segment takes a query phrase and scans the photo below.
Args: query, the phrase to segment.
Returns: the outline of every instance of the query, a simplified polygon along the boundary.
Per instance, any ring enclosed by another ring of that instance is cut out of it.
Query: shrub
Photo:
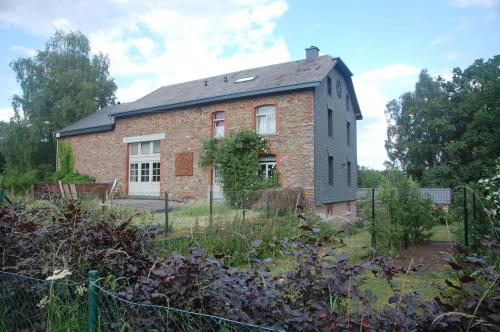
[[[406,247],[410,244],[416,244],[431,238],[431,230],[440,214],[434,212],[434,208],[430,197],[425,197],[420,194],[418,185],[409,179],[402,173],[391,173],[384,180],[381,185],[380,191],[376,197],[376,216],[375,229],[377,244],[377,249],[388,252],[394,252],[403,242]],[[365,211],[371,208],[370,204],[371,197],[366,196],[364,201]]]
[[[8,172],[3,180],[3,186],[8,189],[13,188],[16,192],[21,192],[31,187],[37,180],[38,172],[35,170],[31,170],[24,173],[21,173],[16,170],[12,170]]]

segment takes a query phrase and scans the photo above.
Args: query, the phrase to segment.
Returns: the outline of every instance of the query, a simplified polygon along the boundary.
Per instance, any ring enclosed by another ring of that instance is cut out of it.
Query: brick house
[[[333,58],[327,55],[319,56],[319,48],[311,47],[306,50],[306,59],[240,71],[189,82],[162,87],[133,102],[113,105],[93,113],[56,133],[57,140],[69,142],[73,149],[76,170],[93,176],[100,182],[109,182],[118,179],[124,192],[130,196],[162,196],[165,189],[176,199],[206,200],[211,184],[214,188],[214,196],[221,195],[221,177],[218,171],[201,167],[198,162],[202,140],[212,135],[219,136],[236,131],[250,128],[263,134],[273,154],[261,157],[261,173],[266,177],[268,169],[275,166],[279,171],[281,187],[304,187],[307,203],[316,207],[316,211],[326,217],[336,215],[354,217],[357,179],[356,121],[362,118],[351,78],[352,74],[340,58]]]

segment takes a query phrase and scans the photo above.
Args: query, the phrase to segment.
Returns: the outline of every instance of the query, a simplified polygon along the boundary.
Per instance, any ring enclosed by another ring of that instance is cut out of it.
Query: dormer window
[[[220,138],[224,137],[225,126],[224,125],[224,112],[216,112],[214,113],[213,114],[213,134],[215,138]]]
[[[266,135],[271,134],[276,134],[276,107],[273,105],[268,105],[266,106],[261,106],[256,109],[256,130],[258,134]]]

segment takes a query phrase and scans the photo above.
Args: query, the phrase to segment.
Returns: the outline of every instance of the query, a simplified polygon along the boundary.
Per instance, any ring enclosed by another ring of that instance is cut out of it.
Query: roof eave
[[[62,131],[56,132],[56,138],[62,138],[72,136],[95,133],[99,132],[112,131],[114,128],[114,124],[109,124],[111,125],[106,125],[94,127]]]
[[[274,93],[304,89],[315,87],[320,85],[320,81],[313,81],[309,82],[291,85],[256,90],[213,97],[205,98],[183,102],[162,105],[146,108],[111,114],[112,117],[117,118],[129,117],[139,115],[146,114],[154,112],[171,110],[172,109],[181,108],[210,103],[258,95],[270,94]]]

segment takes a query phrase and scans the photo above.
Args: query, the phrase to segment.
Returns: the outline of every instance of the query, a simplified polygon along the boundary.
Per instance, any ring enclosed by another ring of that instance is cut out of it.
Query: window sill
[[[278,136],[278,134],[276,133],[257,133],[263,137],[269,137]]]

